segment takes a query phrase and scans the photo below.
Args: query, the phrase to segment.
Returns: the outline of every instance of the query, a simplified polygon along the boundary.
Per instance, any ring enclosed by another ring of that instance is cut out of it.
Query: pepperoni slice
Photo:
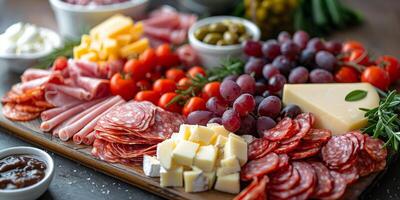
[[[335,136],[331,138],[328,142],[322,149],[322,156],[323,160],[327,165],[335,167],[336,166],[340,166],[344,164],[348,161],[349,161],[351,157],[353,154],[353,145],[352,141],[348,138],[342,135],[340,136]]]
[[[265,139],[261,138],[258,138],[253,141],[253,142],[249,144],[248,149],[248,156],[249,160],[252,160],[263,157],[264,156],[269,153],[277,147],[277,143],[275,142],[271,142]]]
[[[22,112],[35,113],[44,111],[45,109],[44,107],[40,107],[32,105],[26,104],[16,104],[14,107],[15,110]]]
[[[33,113],[25,112],[16,110],[15,108],[15,104],[11,103],[7,103],[3,106],[2,111],[4,115],[4,116],[11,120],[18,121],[27,121],[32,120],[38,117],[40,114],[39,112]]]
[[[315,142],[324,143],[328,141],[331,137],[332,136],[331,131],[323,129],[310,129],[310,131],[301,139],[304,140],[306,142]]]
[[[363,134],[359,131],[351,131],[353,132],[349,132],[351,133],[358,139],[360,147],[360,150],[364,150],[365,138]]]
[[[252,189],[256,187],[259,183],[259,181],[257,177],[255,177],[251,183],[236,196],[233,200],[237,200],[250,199],[251,194],[250,193]]]
[[[332,191],[333,187],[333,181],[328,168],[320,162],[311,162],[310,164],[313,168],[316,174],[317,179],[317,183],[315,191],[314,190],[313,198],[318,198],[324,195],[328,194]]]
[[[386,159],[387,155],[387,150],[384,146],[384,142],[382,140],[375,138],[373,138],[369,136],[364,136],[366,137],[365,142],[365,150],[370,156],[373,160],[377,161],[381,161]]]
[[[330,171],[330,175],[332,176],[333,180],[333,188],[330,194],[329,194],[319,198],[321,199],[324,200],[335,200],[341,198],[344,194],[347,186],[345,181],[340,173],[334,171]]]
[[[365,176],[371,174],[375,169],[375,163],[365,151],[361,151],[358,155],[357,157],[356,164],[357,169],[360,176]]]
[[[292,160],[297,160],[307,158],[314,156],[318,154],[320,150],[320,147],[315,147],[317,148],[314,148],[302,151],[298,151],[290,152],[289,155],[290,156]]]
[[[238,198],[235,197],[234,200],[237,199],[244,199],[248,200],[253,199],[266,199],[265,192],[267,184],[269,181],[269,180],[268,176],[263,176],[259,182],[257,181],[256,185],[251,187],[250,189],[246,191],[246,192],[242,197]],[[253,178],[253,181],[251,185],[253,184],[254,180]]]
[[[324,144],[323,143],[317,142],[309,142],[301,141],[297,148],[296,149],[296,150],[303,151],[315,148],[322,148],[320,147]]]
[[[279,162],[279,156],[274,153],[270,153],[265,156],[256,160],[253,160],[245,164],[242,169],[241,174],[241,179],[244,181],[248,181],[255,177],[260,177],[276,170],[278,166]]]
[[[305,191],[306,191],[311,188],[314,188],[315,180],[316,180],[315,173],[313,169],[308,163],[304,162],[293,162],[293,167],[301,174],[300,181],[298,185],[288,190],[282,191],[271,191],[271,195],[280,199],[286,199],[293,196],[298,195]]]
[[[309,199],[309,198],[313,193],[315,189],[315,187],[310,187],[309,189],[301,193],[296,195],[289,198],[287,199],[290,200],[305,200]]]
[[[358,171],[355,165],[351,165],[353,166],[346,169],[347,170],[342,170],[339,172],[337,173],[340,173],[346,182],[347,185],[351,184],[358,180],[359,176]]]
[[[353,152],[352,157],[353,157],[357,155],[360,148],[359,139],[358,141],[357,137],[350,132],[351,133],[346,133],[344,136],[348,137],[352,142],[353,144]]]
[[[289,165],[289,156],[286,154],[280,154],[278,155],[279,157],[279,161],[278,168],[280,169],[287,168]]]
[[[294,121],[290,118],[287,117],[283,119],[274,127],[265,131],[264,130],[263,137],[265,138],[272,141],[279,141],[286,137],[288,136],[286,135],[292,135],[295,130],[296,126]]]
[[[292,176],[293,172],[293,167],[290,163],[287,168],[281,169],[278,171],[271,174],[271,182],[274,184],[278,184],[282,183],[286,181]]]
[[[305,135],[306,136],[309,131],[311,127],[312,115],[308,113],[305,113],[298,115],[295,120],[299,125],[299,131],[290,138],[280,141],[283,144],[288,144],[293,142],[294,141],[302,139]]]
[[[286,180],[277,184],[271,185],[271,191],[285,191],[290,189],[298,185],[300,180],[300,175],[298,170],[293,167],[293,169],[290,177]],[[273,178],[275,179],[276,177]],[[274,181],[276,180],[272,180]],[[278,181],[277,179],[276,181]]]
[[[282,144],[274,150],[274,152],[279,154],[288,153],[292,151],[298,147],[300,143],[300,140],[295,140],[290,143],[286,144]]]

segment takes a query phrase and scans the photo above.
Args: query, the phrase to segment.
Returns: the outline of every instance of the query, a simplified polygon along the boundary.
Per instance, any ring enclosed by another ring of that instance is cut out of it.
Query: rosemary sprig
[[[79,45],[80,41],[79,39],[65,39],[64,44],[62,47],[54,49],[52,53],[51,53],[45,57],[39,60],[39,62],[34,68],[46,69],[51,66],[56,58],[62,56],[69,58],[73,56],[73,48],[78,45]]]
[[[388,146],[392,148],[397,152],[399,148],[400,138],[400,120],[398,115],[400,108],[400,95],[397,91],[392,91],[382,98],[380,102],[378,107],[371,109],[367,109],[359,108],[367,113],[364,113],[368,120],[368,125],[363,131],[371,135],[376,138],[379,137],[385,138],[387,140],[384,146]]]

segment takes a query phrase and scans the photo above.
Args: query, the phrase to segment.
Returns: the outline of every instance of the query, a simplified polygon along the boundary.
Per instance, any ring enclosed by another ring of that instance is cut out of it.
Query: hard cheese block
[[[360,110],[359,108],[366,108],[370,109],[378,106],[379,102],[379,96],[373,86],[368,83],[351,83],[346,84],[286,84],[284,87],[283,98],[283,102],[285,105],[290,104],[297,104],[305,112],[310,112],[315,114],[316,120],[316,128],[323,128],[331,130],[333,134],[343,134],[348,131],[362,128],[367,124],[367,120],[364,116],[365,112]],[[363,90],[367,91],[367,96],[361,100],[355,101],[346,101],[345,98],[348,94],[355,90]]]

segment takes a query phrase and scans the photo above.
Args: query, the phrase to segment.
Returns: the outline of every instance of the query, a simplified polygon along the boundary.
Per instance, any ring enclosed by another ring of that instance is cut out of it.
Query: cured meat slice
[[[323,143],[315,142],[307,142],[301,141],[297,148],[296,149],[296,150],[301,151],[309,150],[312,149],[317,148],[321,148],[323,145]]]
[[[50,70],[38,69],[34,68],[30,68],[26,70],[25,70],[23,74],[21,76],[21,81],[24,82],[25,82],[36,79],[43,77],[49,76],[51,73],[51,71]]]
[[[324,129],[310,129],[308,133],[302,138],[303,141],[308,142],[313,142],[324,143],[328,141],[331,137],[331,131]]]
[[[110,88],[109,84],[109,80],[97,78],[81,76],[77,76],[75,79],[75,81],[76,85],[84,89],[88,92],[89,92],[91,98],[98,98],[106,96],[109,96],[111,93],[109,88]]]
[[[92,94],[82,88],[74,86],[61,85],[51,84],[47,84],[46,87],[46,93],[48,92],[52,92],[63,93],[69,96],[79,100],[87,101],[93,99],[94,97]]]
[[[359,175],[362,176],[366,176],[374,172],[375,168],[375,162],[370,158],[369,154],[364,151],[360,151],[357,157],[356,164],[355,162]]]
[[[278,166],[279,162],[279,157],[276,153],[270,153],[265,156],[256,160],[253,160],[245,164],[242,168],[241,175],[241,179],[244,181],[248,181],[255,177],[260,177],[265,175],[276,170]]]
[[[314,197],[312,198],[318,198],[325,195],[329,194],[332,191],[333,187],[333,180],[330,174],[330,173],[329,169],[324,166],[321,162],[310,162],[310,164],[313,168],[316,174],[317,180],[317,184],[314,192],[312,196]]]
[[[314,187],[310,187],[309,189],[303,192],[289,198],[287,199],[290,200],[305,200],[309,199],[309,198],[313,193],[315,189]]]
[[[268,182],[269,184],[269,180],[268,176],[263,176],[259,182],[258,179],[259,178],[254,178],[251,184],[247,187],[238,195],[233,199],[236,200],[243,200],[262,199],[266,199],[266,195],[265,192],[267,184]]]
[[[148,35],[158,38],[170,43],[179,45],[180,44],[181,44],[186,40],[187,32],[186,30],[175,29],[157,27],[149,26],[145,26],[144,29],[145,34]]]
[[[281,169],[287,168],[289,165],[289,156],[286,154],[280,154],[278,155],[279,157],[279,161],[278,168]]]
[[[386,160],[381,160],[383,161],[379,161],[375,163],[375,167],[374,172],[376,172],[384,170],[386,166]]]
[[[274,184],[270,186],[271,192],[273,191],[275,192],[286,191],[292,188],[297,186],[299,184],[300,180],[300,175],[298,170],[293,167],[292,173],[290,177],[285,181],[278,184]]]
[[[249,160],[253,160],[264,156],[275,149],[277,145],[277,143],[275,142],[270,142],[267,140],[262,138],[258,138],[252,141],[248,146],[248,158]]]
[[[271,191],[270,194],[275,197],[282,199],[286,199],[303,193],[303,192],[309,190],[311,187],[313,191],[315,182],[316,179],[314,170],[308,163],[304,162],[293,162],[293,166],[301,175],[300,180],[298,185],[288,190],[280,191]],[[310,194],[311,195],[312,191]]]
[[[346,137],[342,135],[340,136],[335,136],[331,138],[325,146],[321,149],[323,161],[329,166],[335,167],[340,166],[344,164],[346,164],[346,162],[350,160],[350,159],[353,154],[353,144],[351,140],[347,137]]]
[[[352,166],[344,170],[338,171],[337,172],[341,174],[343,178],[346,182],[347,185],[351,184],[358,180],[359,176],[357,168],[355,165],[352,165]]]
[[[351,133],[346,133],[344,136],[348,137],[351,141],[353,144],[353,151],[352,158],[356,156],[358,154],[360,147],[359,141],[356,136]]]
[[[344,195],[346,188],[346,183],[341,174],[334,171],[330,171],[330,174],[332,178],[333,182],[333,187],[332,191],[328,194],[320,197],[320,199],[325,200],[334,200],[339,199]]]
[[[289,155],[290,156],[292,160],[298,160],[307,158],[317,155],[320,151],[320,147],[315,147],[317,148],[314,148],[302,151],[298,151],[290,152]]]
[[[370,137],[371,136],[364,136],[366,137],[365,142],[365,150],[373,160],[377,161],[381,161],[386,159],[387,155],[387,150],[384,146],[384,142],[382,140]]]
[[[251,199],[255,199],[255,197],[253,197],[249,198],[251,190],[257,186],[258,184],[259,186],[259,181],[257,177],[253,178],[252,182],[236,196],[235,197],[233,200],[238,200]]]
[[[291,134],[292,136],[294,131],[295,133],[295,122],[290,118],[287,117],[283,119],[274,127],[263,132],[263,138],[273,141],[279,141],[283,139],[284,138],[290,137]]]
[[[279,154],[288,153],[294,150],[299,146],[300,142],[300,140],[295,140],[290,143],[286,144],[280,144],[274,151],[274,152]]]
[[[41,114],[38,112],[34,113],[30,112],[26,112],[20,111],[15,109],[15,104],[11,103],[6,103],[2,108],[3,115],[7,118],[14,121],[29,121],[34,119],[38,117]]]
[[[295,120],[298,123],[299,127],[299,131],[297,131],[297,133],[290,138],[280,141],[283,144],[288,144],[293,142],[294,141],[302,139],[305,135],[306,136],[309,131],[311,127],[313,118],[312,114],[308,113],[303,113],[299,115],[298,115]]]
[[[365,140],[365,138],[363,134],[359,131],[351,131],[353,132],[349,132],[352,133],[357,138],[359,142],[360,150],[364,150]]]
[[[277,171],[271,174],[271,183],[274,184],[278,184],[282,183],[286,181],[292,176],[293,172],[293,166],[290,164],[289,163],[287,168],[281,168]]]
[[[26,104],[15,104],[14,109],[21,112],[35,113],[39,113],[46,109],[47,108],[42,107],[34,106],[36,105]]]
[[[86,145],[92,145],[95,139],[95,135],[96,133],[97,132],[93,131],[84,137],[82,142]]]

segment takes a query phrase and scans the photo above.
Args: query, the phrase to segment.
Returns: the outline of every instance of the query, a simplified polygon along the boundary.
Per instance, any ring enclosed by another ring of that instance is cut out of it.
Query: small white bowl
[[[42,195],[47,189],[54,176],[54,164],[53,160],[49,154],[37,148],[29,147],[14,147],[12,148],[8,148],[0,151],[0,158],[3,158],[7,156],[20,154],[25,155],[33,155],[37,156],[46,163],[46,167],[45,176],[42,180],[35,184],[27,187],[18,189],[6,190],[0,189],[0,199],[9,200],[32,200],[36,199]]]
[[[194,36],[194,32],[199,28],[206,25],[218,22],[225,20],[229,20],[235,22],[239,22],[243,24],[251,35],[253,40],[260,40],[260,29],[253,23],[248,20],[242,18],[230,16],[216,16],[214,17],[209,17],[201,20],[192,25],[189,30],[189,39],[190,45],[194,48],[198,55],[204,67],[209,68],[215,67],[220,65],[222,59],[229,57],[234,58],[244,58],[243,48],[242,44],[231,45],[223,46],[219,46],[207,44],[199,40]]]
[[[25,71],[27,68],[33,67],[36,63],[37,64],[40,59],[43,58],[51,53],[54,49],[55,48],[50,48],[43,51],[35,52],[35,53],[13,54],[0,54],[0,66],[9,68],[12,71],[17,73],[21,73]],[[53,46],[53,47],[58,48],[62,46],[62,41],[60,36],[55,32],[49,29],[40,27],[40,29],[44,30],[46,33]]]
[[[49,0],[56,17],[57,22],[59,27],[60,34],[64,37],[71,38],[79,38],[83,33],[111,16],[115,14],[123,14],[135,18],[144,15],[148,4],[148,0],[132,0],[120,3],[113,4],[109,5],[101,5],[97,6],[91,5],[87,6],[83,5],[77,5],[68,3],[61,0]]]

